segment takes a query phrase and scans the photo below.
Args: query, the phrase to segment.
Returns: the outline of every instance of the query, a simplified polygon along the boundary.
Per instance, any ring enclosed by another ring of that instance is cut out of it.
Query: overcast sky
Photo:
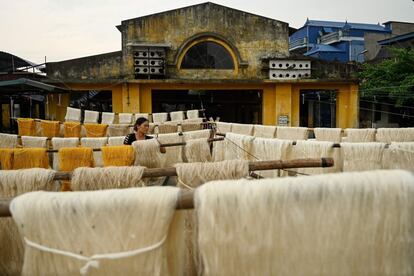
[[[42,63],[47,55],[47,61],[56,61],[121,50],[121,34],[115,27],[123,20],[204,2],[201,1],[181,0],[88,0],[0,0],[0,51],[5,51],[37,63]],[[391,20],[397,21],[414,22],[414,0],[280,0],[218,0],[213,2],[230,7],[287,22],[293,27],[297,28],[303,25],[307,18],[311,19],[373,23],[381,23]]]

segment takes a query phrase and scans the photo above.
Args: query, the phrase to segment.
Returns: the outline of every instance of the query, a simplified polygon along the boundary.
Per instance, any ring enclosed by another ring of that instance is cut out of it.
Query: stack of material
[[[84,117],[84,123],[91,123],[93,124],[98,123],[99,117],[99,112],[95,111],[93,111],[85,110]]]
[[[394,142],[389,145],[389,148],[384,151],[383,164],[383,169],[402,169],[412,171],[414,171],[414,142]]]
[[[184,146],[183,159],[184,160],[189,163],[200,162],[210,162],[211,160],[210,144],[206,138],[202,138],[200,139],[194,139],[186,141],[186,145]]]
[[[288,140],[275,139],[265,138],[255,138],[253,141],[251,151],[252,155],[258,159],[263,161],[272,160],[287,160],[291,155],[292,147],[293,149],[292,141]],[[266,178],[271,178],[281,176],[286,176],[288,172],[284,172],[280,170],[269,170],[267,171],[261,171],[255,172],[258,174]]]
[[[254,129],[253,134],[255,137],[268,138],[275,138],[276,136],[276,126],[257,125],[254,125]]]
[[[49,160],[46,148],[26,148],[24,149],[14,149],[13,158],[13,170],[21,169],[36,168],[40,168],[49,169]]]
[[[18,127],[18,134],[21,136],[36,136],[36,127],[34,119],[26,118],[19,118],[17,119]]]
[[[119,113],[118,116],[118,123],[121,124],[126,124],[128,125],[132,123],[133,115],[132,113]]]
[[[213,143],[212,161],[217,162],[226,160],[225,157],[226,150],[229,146],[230,142],[226,139],[222,141],[217,141]]]
[[[334,167],[320,168],[302,168],[296,169],[297,172],[310,175],[328,173],[339,172],[343,171],[341,166],[342,162],[341,157],[341,153],[340,149],[333,147],[335,142],[318,141],[314,141],[298,140],[295,146],[292,147],[292,154],[290,159],[313,158],[318,159],[324,157],[329,157],[334,159]]]
[[[132,145],[135,153],[135,157],[134,166],[143,166],[149,168],[157,168],[164,167],[165,161],[163,154],[161,155],[159,142],[155,139],[151,139],[147,140],[134,141]],[[145,181],[146,185],[150,186],[151,185],[161,185],[165,182],[165,177],[158,177],[156,178],[146,178]]]
[[[122,145],[118,146],[106,146],[101,148],[102,150],[102,154],[103,164],[105,167],[110,166],[130,166],[134,165],[135,155],[135,153],[132,146],[128,145]]]
[[[349,129],[345,129],[346,137],[346,142],[375,142],[376,129],[351,129],[347,128]]]
[[[182,122],[187,123],[197,123],[201,124],[203,122],[203,118],[196,118],[192,119],[186,119]]]
[[[134,166],[141,166],[149,168],[154,168],[161,167],[161,163],[162,157],[160,151],[160,147],[159,142],[155,139],[151,139],[147,140],[142,140],[133,142],[132,146],[133,146],[135,154],[135,161]]]
[[[231,132],[242,135],[249,135],[249,136],[253,135],[253,130],[254,126],[253,125],[245,124],[241,124],[233,123],[232,125]]]
[[[118,167],[94,168],[78,168],[74,170],[72,179],[71,180],[71,187],[73,191],[86,191],[95,190],[114,189],[123,188],[138,187],[143,186],[144,183],[141,180],[145,167],[135,166],[130,167],[128,166],[120,166]]]
[[[379,128],[378,130],[377,128],[376,139],[377,141],[386,143],[397,142],[413,142],[414,140],[414,128]]]
[[[286,127],[278,126],[277,129],[277,137],[278,139],[295,140],[306,140],[308,137],[308,128],[304,127]]]
[[[55,137],[59,137],[60,133],[60,122],[58,121],[52,121],[42,120],[41,123],[41,135],[45,137],[51,138]]]
[[[224,156],[224,160],[230,160],[234,159],[243,160],[250,160],[252,161],[256,159],[250,154],[254,138],[256,137],[250,136],[242,135],[234,133],[227,133],[225,139],[228,141],[226,146]]]
[[[81,120],[81,109],[74,108],[68,107],[67,108],[67,113],[66,111],[65,121],[68,122],[80,122]]]
[[[13,168],[13,163],[14,149],[12,148],[0,148],[0,170],[12,170]]]
[[[122,136],[124,137],[129,134],[129,124],[111,124],[113,125],[109,125],[108,130],[108,136],[112,137],[115,136]]]
[[[113,137],[108,137],[108,146],[119,146],[124,145],[125,136],[117,136]]]
[[[227,134],[225,133],[232,132],[232,123],[218,122],[216,123],[217,127],[217,132]]]
[[[102,147],[106,146],[108,142],[108,138],[106,137],[101,137],[97,138],[81,138],[81,146],[86,147],[88,147],[94,149],[99,149]],[[94,152],[93,153],[93,157],[95,162],[95,166],[100,167],[104,166],[102,158],[102,152],[98,151]]]
[[[193,189],[209,181],[231,179],[239,179],[248,176],[249,173],[248,162],[240,160],[229,160],[227,161],[212,163],[181,163],[175,165],[178,177],[178,186],[187,189]],[[187,250],[186,249],[185,264],[185,275],[201,275],[201,265],[199,261],[199,255],[197,243],[197,232],[195,212],[193,210],[185,211],[185,242]]]
[[[13,148],[17,146],[18,142],[18,136],[13,134],[10,134],[0,133],[0,148]]]
[[[188,119],[195,119],[199,118],[199,110],[188,110],[186,113]]]
[[[108,125],[104,124],[91,124],[87,123],[89,124],[84,124],[83,127],[85,128],[86,136],[89,137],[102,137],[106,136],[107,132]]]
[[[80,138],[81,136],[81,124],[76,122],[64,122],[63,127],[64,125],[64,137],[66,138],[75,137]]]
[[[163,134],[172,133],[176,133],[178,130],[178,128],[176,124],[171,124],[163,123],[165,124],[160,124],[155,126],[155,128],[154,132],[156,133]]]
[[[52,144],[52,148],[55,150],[61,150],[59,149],[64,148],[77,147],[79,144],[79,139],[77,138],[64,138],[54,137],[56,138],[52,138],[51,142]],[[58,155],[59,154],[55,153],[53,155],[53,169],[55,170],[59,170],[59,164]]]
[[[201,124],[199,123],[183,122],[181,125],[181,131],[183,132],[194,131],[201,130]]]
[[[77,168],[82,167],[94,167],[94,163],[93,152],[92,148],[85,148],[80,147],[76,148],[61,148],[58,153],[59,162],[60,170],[66,172],[71,172]],[[61,190],[64,191],[70,191],[71,189],[70,185],[70,181],[62,181],[62,185]]]
[[[47,137],[42,137],[26,136],[22,136],[21,138],[22,142],[22,146],[25,148],[47,148]]]
[[[205,138],[208,139],[212,135],[212,131],[208,129],[204,129],[204,130],[191,131],[185,132],[182,134],[184,138],[184,141],[188,141],[188,140]]]
[[[327,141],[336,143],[340,143],[342,138],[341,132],[342,134],[342,129],[340,128],[314,128],[314,132],[316,140],[319,141]]]
[[[240,179],[249,176],[249,165],[248,161],[240,160],[226,160],[219,162],[209,162],[187,163],[183,163],[175,164],[180,185],[184,188],[194,189],[207,182],[215,180],[223,180]]]
[[[174,112],[170,112],[171,121],[183,121],[185,119],[184,112],[185,111],[176,111]]]
[[[354,171],[375,170],[382,169],[382,162],[384,151],[386,144],[382,143],[373,142],[371,143],[341,143],[341,147],[343,162],[343,171]]]
[[[346,173],[294,178],[286,178],[250,181],[246,180],[210,182],[200,187],[195,194],[195,204],[198,221],[198,242],[203,268],[203,275],[353,275],[410,275],[414,270],[413,255],[414,223],[412,212],[414,205],[414,177],[411,173],[403,171],[378,171],[359,173]]]
[[[106,112],[102,112],[102,117],[101,122],[102,124],[106,124],[110,125],[115,123],[115,113]]]
[[[168,119],[168,113],[153,113],[152,116],[153,122],[156,123],[162,123],[167,121]]]
[[[169,167],[174,165],[174,164],[183,162],[182,157],[182,153],[183,147],[181,146],[177,146],[173,147],[168,147],[164,149],[166,149],[166,153],[162,155],[163,162],[162,167]],[[158,139],[159,143],[163,144],[172,143],[177,143],[184,142],[183,136],[181,136],[176,133],[172,133],[168,134],[162,134],[158,135]]]
[[[172,242],[177,238],[172,228],[179,189],[174,187],[150,187],[95,191],[63,193],[37,192],[26,194],[14,199],[11,204],[11,211],[16,224],[25,226],[19,228],[21,236],[26,242],[25,262],[23,268],[23,275],[106,275],[182,275],[175,266],[175,257],[171,248]],[[175,255],[181,256],[181,248],[175,248]],[[169,264],[170,260],[174,265]]]
[[[5,198],[12,198],[25,193],[40,190],[52,190],[53,186],[53,178],[56,171],[41,169],[26,169],[28,170],[10,171],[0,171],[0,197]],[[24,245],[18,231],[18,227],[12,218],[1,218],[0,223],[0,256],[0,275],[21,275],[24,256]],[[19,223],[20,227],[24,227],[25,226]]]

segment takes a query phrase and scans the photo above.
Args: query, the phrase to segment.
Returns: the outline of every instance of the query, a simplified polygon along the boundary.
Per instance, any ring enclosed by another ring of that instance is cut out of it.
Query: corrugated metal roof
[[[5,81],[0,81],[0,92],[7,93],[26,92],[24,91],[32,92],[36,92],[57,93],[66,93],[70,92],[69,90],[52,85],[43,83],[38,81],[31,80],[26,78],[18,78],[20,79]]]
[[[312,49],[305,53],[303,54],[306,56],[311,55],[318,52],[339,52],[337,53],[346,52],[342,50],[330,45],[318,44],[317,45],[312,48]]]
[[[6,72],[11,71],[18,68],[32,66],[37,65],[34,63],[7,52],[0,51],[0,72]]]
[[[343,28],[346,24],[347,26],[348,24],[351,29],[357,29],[371,31],[390,32],[390,30],[381,25],[375,24],[360,23],[344,22],[329,21],[311,20],[307,20],[307,21],[304,26],[315,26],[329,28]]]

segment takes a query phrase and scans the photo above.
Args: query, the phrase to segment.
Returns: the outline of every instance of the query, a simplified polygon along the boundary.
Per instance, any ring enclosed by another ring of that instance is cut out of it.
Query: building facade
[[[311,20],[308,19],[303,26],[290,36],[289,41],[289,49],[291,52],[302,53],[307,56],[323,60],[345,62],[352,61],[363,62],[366,51],[365,42],[365,37],[369,35],[382,37],[390,35],[392,32],[391,25],[387,23],[383,25],[375,24],[368,24],[344,22],[323,21]]]
[[[122,21],[118,28],[122,35],[122,51],[46,64],[47,75],[50,83],[72,89],[72,93],[49,100],[52,104],[49,116],[63,121],[66,106],[89,102],[83,108],[117,112],[159,112],[205,108],[207,117],[220,117],[222,121],[276,125],[283,123],[292,126],[305,126],[356,127],[358,123],[358,84],[354,77],[354,68],[348,65],[318,61],[307,57],[289,55],[289,35],[292,31],[287,23],[208,2],[201,4]],[[300,74],[299,65],[310,64],[307,73]]]

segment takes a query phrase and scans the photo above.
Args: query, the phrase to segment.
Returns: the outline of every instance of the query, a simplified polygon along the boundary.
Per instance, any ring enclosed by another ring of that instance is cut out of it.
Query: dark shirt
[[[131,133],[127,135],[124,140],[123,144],[126,145],[132,145],[133,142],[137,141],[135,133]],[[153,139],[153,137],[151,136],[145,135],[145,140],[149,139]]]

